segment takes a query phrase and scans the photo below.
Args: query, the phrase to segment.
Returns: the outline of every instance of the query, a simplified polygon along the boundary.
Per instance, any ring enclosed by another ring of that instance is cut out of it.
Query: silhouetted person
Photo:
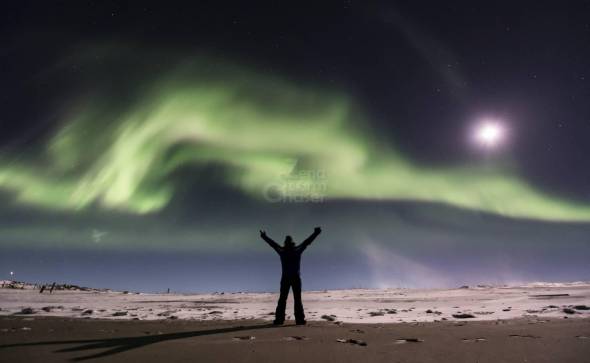
[[[280,288],[280,295],[275,313],[275,319],[273,323],[277,325],[283,324],[285,317],[285,313],[286,303],[290,288],[293,288],[294,304],[294,312],[297,325],[304,325],[306,322],[301,297],[300,261],[302,252],[306,249],[321,232],[321,227],[316,227],[311,235],[299,245],[296,246],[291,236],[286,236],[283,247],[279,245],[266,235],[265,231],[261,230],[260,235],[280,256],[282,267],[282,274]]]

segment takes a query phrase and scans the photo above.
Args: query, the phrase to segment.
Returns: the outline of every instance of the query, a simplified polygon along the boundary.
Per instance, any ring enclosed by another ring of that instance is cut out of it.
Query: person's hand
[[[266,232],[264,230],[260,230],[260,236],[262,237],[266,237]]]
[[[318,234],[321,233],[321,228],[319,227],[315,227],[314,229],[314,233]]]

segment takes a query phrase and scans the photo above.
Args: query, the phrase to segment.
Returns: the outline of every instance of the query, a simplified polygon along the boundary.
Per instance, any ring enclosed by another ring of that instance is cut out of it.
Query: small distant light
[[[10,275],[13,276],[14,274],[14,272],[12,271],[10,271]]]

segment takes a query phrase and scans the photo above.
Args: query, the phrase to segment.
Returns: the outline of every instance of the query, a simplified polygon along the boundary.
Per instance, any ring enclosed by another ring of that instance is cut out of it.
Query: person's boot
[[[273,325],[283,325],[284,321],[284,320],[275,319],[273,322]]]
[[[296,325],[306,325],[306,320],[302,319],[303,320],[296,320]]]

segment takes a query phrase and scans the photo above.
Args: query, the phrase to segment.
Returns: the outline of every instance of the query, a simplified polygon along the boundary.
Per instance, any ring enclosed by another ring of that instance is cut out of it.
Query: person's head
[[[285,238],[284,245],[285,248],[292,248],[296,245],[295,244],[291,236],[287,235]]]

